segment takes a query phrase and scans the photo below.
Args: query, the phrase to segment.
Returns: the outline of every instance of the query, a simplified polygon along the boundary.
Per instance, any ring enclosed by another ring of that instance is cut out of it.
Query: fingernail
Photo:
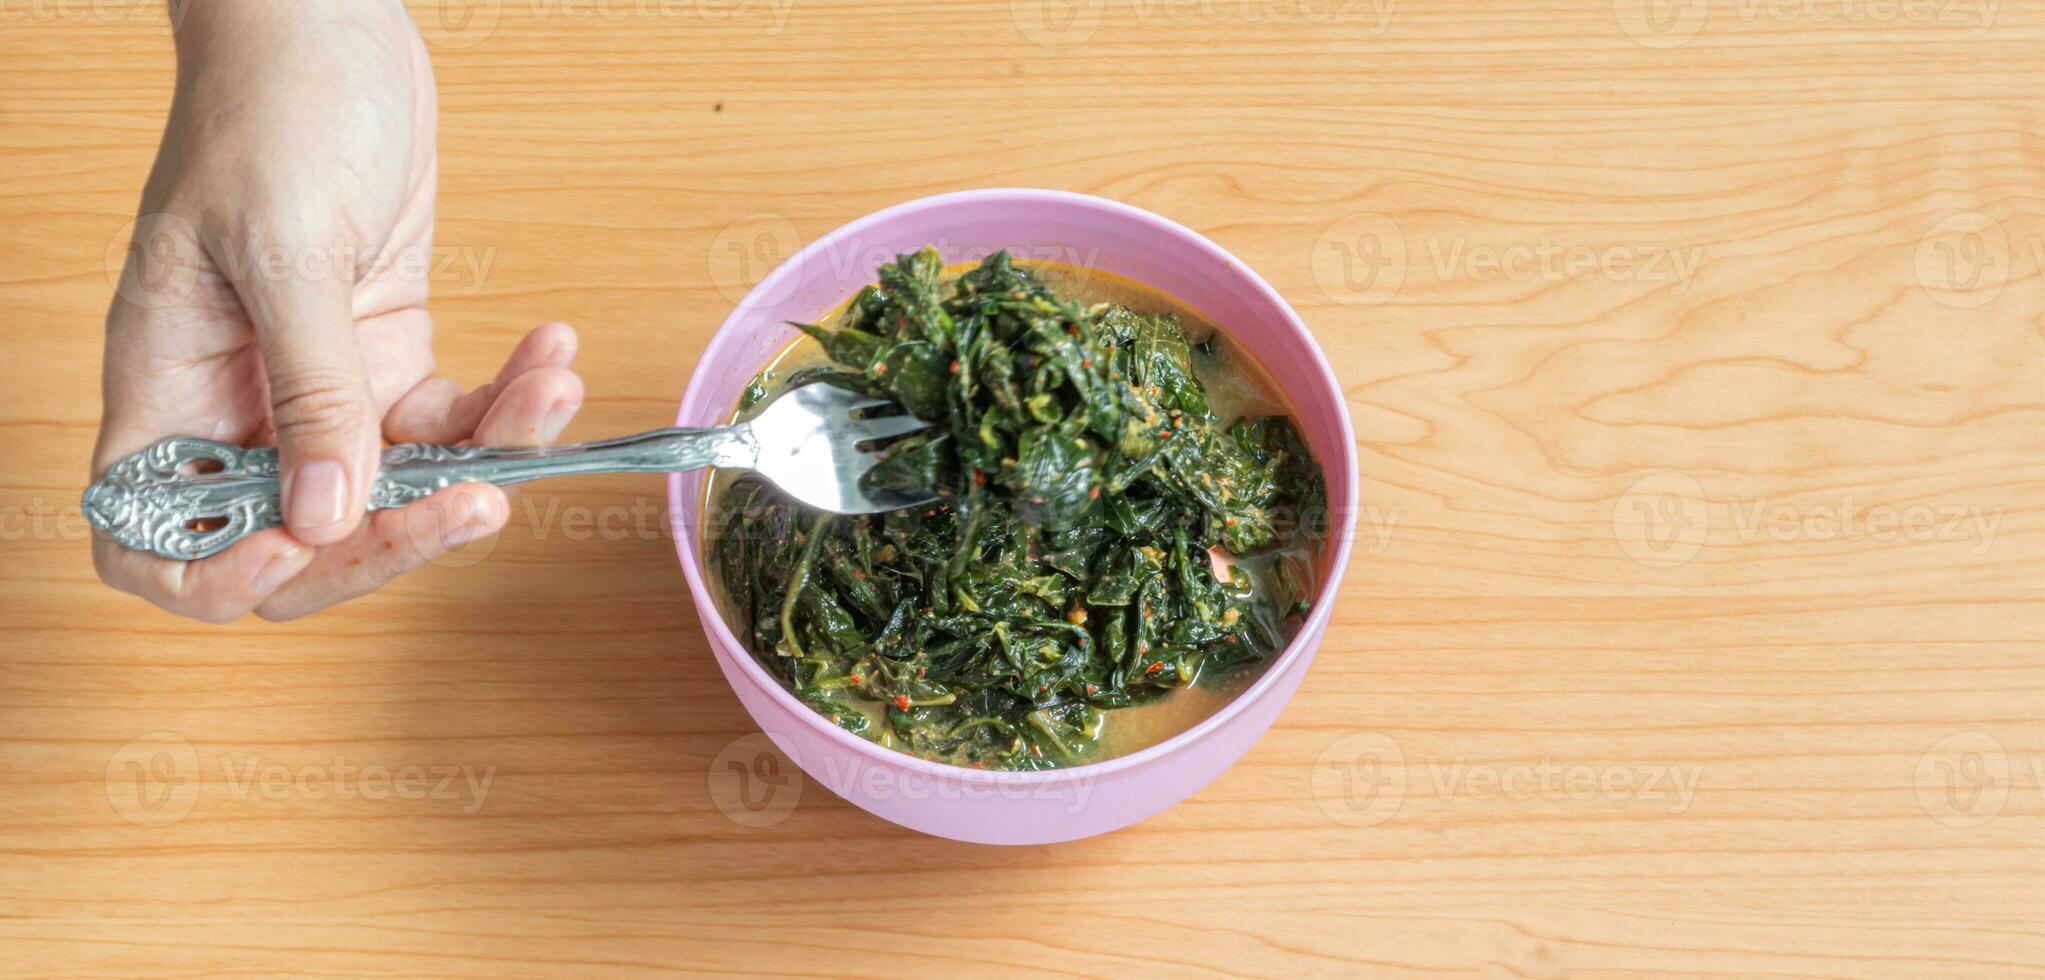
[[[485,525],[480,522],[470,522],[452,527],[443,535],[442,542],[444,548],[450,550],[460,547],[482,536],[485,532]]]
[[[347,498],[346,471],[339,462],[331,460],[317,460],[299,467],[292,476],[290,494],[286,507],[286,522],[293,528],[306,529],[330,526],[342,520]]]
[[[252,588],[257,597],[268,597],[302,570],[300,549],[292,548],[279,553],[259,570],[252,583]]]
[[[541,435],[543,442],[553,442],[560,436],[580,408],[580,403],[557,402],[549,411],[543,423]]]

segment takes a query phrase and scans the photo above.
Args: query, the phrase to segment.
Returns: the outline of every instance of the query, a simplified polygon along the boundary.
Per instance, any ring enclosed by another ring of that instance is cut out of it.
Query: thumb
[[[282,500],[286,527],[294,538],[309,545],[331,544],[347,537],[361,521],[380,446],[379,420],[373,406],[354,332],[351,281],[335,274],[316,279],[286,275],[248,279],[240,290],[254,326],[269,387],[271,412],[282,468]]]

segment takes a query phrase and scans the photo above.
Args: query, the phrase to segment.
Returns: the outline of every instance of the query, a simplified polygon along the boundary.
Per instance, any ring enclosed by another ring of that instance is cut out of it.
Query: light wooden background
[[[1366,476],[1362,533],[1327,643],[1281,722],[1237,767],[1186,803],[1129,831],[1066,846],[1010,851],[920,839],[807,785],[787,818],[761,829],[727,820],[706,777],[718,752],[754,730],[713,666],[669,547],[659,532],[598,534],[576,520],[661,505],[659,480],[595,479],[532,491],[486,562],[427,570],[369,599],[299,623],[208,628],[173,620],[96,582],[74,508],[97,418],[98,336],[109,276],[169,99],[171,47],[155,0],[8,0],[0,5],[0,548],[0,972],[35,977],[292,973],[588,977],[684,971],[1380,974],[1548,977],[1633,974],[2002,976],[2045,969],[2045,171],[2045,14],[2034,4],[1499,2],[835,2],[418,4],[444,100],[440,246],[491,265],[435,284],[443,368],[476,382],[530,324],[561,316],[581,326],[590,400],[571,437],[637,430],[669,420],[698,352],[757,268],[741,263],[901,199],[976,185],[1044,185],[1117,197],[1193,225],[1260,269],[1312,324],[1346,387]],[[425,774],[412,797],[331,764]],[[435,787],[440,766],[492,776],[487,792]]]

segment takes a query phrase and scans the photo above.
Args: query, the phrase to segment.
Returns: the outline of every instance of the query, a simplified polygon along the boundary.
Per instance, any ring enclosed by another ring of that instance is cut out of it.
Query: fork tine
[[[862,506],[869,512],[878,513],[917,506],[940,498],[935,494],[919,494],[893,490],[881,490],[873,492],[857,491]]]
[[[893,405],[888,399],[849,390],[828,384],[810,384],[799,387],[792,392],[801,400],[827,411],[855,412],[880,408]]]
[[[905,435],[930,427],[931,423],[910,415],[900,415],[887,417],[852,420],[852,424],[847,430],[847,434],[862,442],[869,440],[884,439]]]

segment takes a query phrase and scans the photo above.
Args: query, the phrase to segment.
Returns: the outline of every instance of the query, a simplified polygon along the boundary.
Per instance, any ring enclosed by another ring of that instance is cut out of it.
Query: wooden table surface
[[[709,333],[773,255],[882,205],[953,188],[1032,184],[1112,196],[1188,223],[1258,268],[1313,326],[1346,390],[1366,477],[1357,550],[1317,662],[1278,724],[1237,766],[1186,802],[1134,828],[1067,846],[1004,850],[918,838],[802,782],[784,816],[759,821],[708,775],[756,730],[714,667],[661,525],[659,480],[587,478],[528,491],[487,560],[429,568],[372,597],[300,622],[207,627],[173,619],[96,581],[76,505],[96,424],[100,320],[173,80],[165,16],[156,0],[0,1],[0,533],[0,973],[38,977],[289,973],[589,977],[699,970],[901,975],[928,972],[1569,975],[2003,976],[2045,968],[2045,138],[2045,10],[1991,0],[1482,3],[1356,0],[946,2],[532,0],[413,6],[433,50],[444,108],[436,314],[443,371],[477,383],[528,326],[558,316],[580,325],[590,398],[570,437],[631,431],[667,421]]]

